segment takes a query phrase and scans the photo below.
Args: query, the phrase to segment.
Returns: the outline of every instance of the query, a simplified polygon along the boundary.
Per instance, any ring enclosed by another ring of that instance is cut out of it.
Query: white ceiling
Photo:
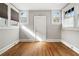
[[[60,10],[68,3],[12,3],[14,6],[20,10]]]

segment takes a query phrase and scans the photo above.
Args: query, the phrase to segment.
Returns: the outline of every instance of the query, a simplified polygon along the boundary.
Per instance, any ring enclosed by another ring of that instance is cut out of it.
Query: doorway
[[[35,41],[40,41],[41,40],[42,41],[46,40],[46,16],[34,16],[34,27],[35,37]],[[39,39],[40,37],[40,40]]]

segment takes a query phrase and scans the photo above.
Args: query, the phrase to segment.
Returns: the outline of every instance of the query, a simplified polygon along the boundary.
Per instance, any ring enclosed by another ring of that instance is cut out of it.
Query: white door
[[[42,41],[46,40],[46,16],[34,16],[34,27],[35,35],[35,39],[36,41],[40,41],[41,40]],[[39,39],[39,38],[40,38],[41,39]]]

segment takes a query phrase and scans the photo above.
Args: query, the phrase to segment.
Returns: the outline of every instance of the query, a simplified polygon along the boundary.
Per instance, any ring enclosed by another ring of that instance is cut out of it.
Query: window
[[[15,11],[15,10],[11,8],[11,20],[9,22],[11,26],[18,26],[19,22],[19,13]]]
[[[8,12],[7,14],[8,10],[8,6],[6,4],[2,3],[0,3],[0,27],[7,26],[8,24],[7,25],[8,21]]]
[[[79,27],[79,14],[77,14],[77,27]]]
[[[61,23],[61,12],[59,10],[55,10],[53,11],[52,12],[52,24],[57,24]]]
[[[15,10],[11,8],[11,20],[18,22],[19,22],[19,13],[15,11]]]
[[[20,13],[20,23],[27,24],[28,24],[28,19],[29,21],[28,17],[29,19],[28,15],[29,15],[27,10],[21,10]]]
[[[6,20],[8,19],[2,18],[0,16],[0,27],[7,26],[6,24]]]
[[[64,18],[62,26],[65,27],[74,27],[74,15],[75,17],[74,7],[73,7],[67,11],[64,12]]]
[[[63,23],[63,27],[74,27],[74,17],[71,17],[64,19]]]
[[[19,24],[19,23],[13,20],[10,20],[10,25],[13,26],[18,26]]]

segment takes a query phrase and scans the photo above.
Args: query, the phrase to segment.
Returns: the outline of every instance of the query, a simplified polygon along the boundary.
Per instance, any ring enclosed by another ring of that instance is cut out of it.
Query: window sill
[[[17,26],[6,26],[4,27],[0,27],[0,29],[19,29],[19,26],[15,27]]]
[[[74,31],[79,31],[79,28],[62,28],[62,30]]]

